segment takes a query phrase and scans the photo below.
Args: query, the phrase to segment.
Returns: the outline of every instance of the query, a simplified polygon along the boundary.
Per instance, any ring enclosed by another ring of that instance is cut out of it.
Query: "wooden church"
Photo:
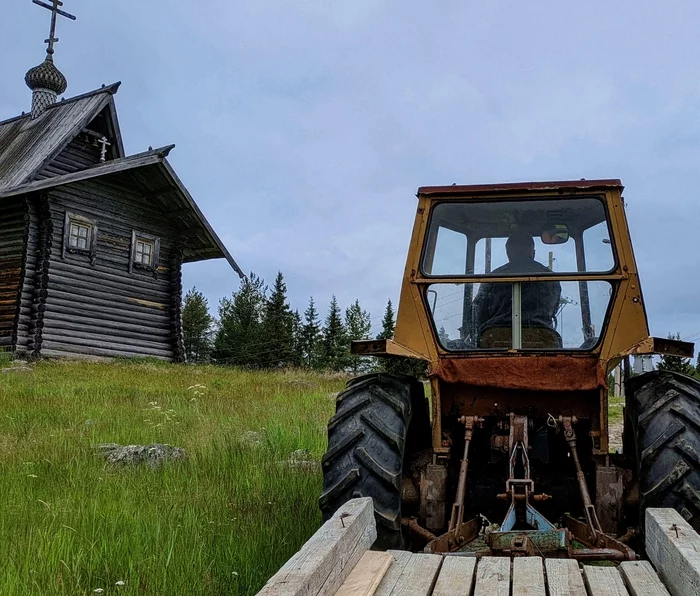
[[[46,60],[26,73],[25,81],[32,92],[31,112],[0,122],[0,349],[28,357],[119,357],[152,356],[175,361],[184,361],[181,319],[181,264],[224,257],[242,278],[243,274],[166,159],[173,145],[125,156],[114,99],[119,82],[70,99],[56,100],[67,88],[66,79],[53,62],[56,15],[75,18],[59,9],[62,3],[54,0],[49,4],[33,0],[53,13]]]

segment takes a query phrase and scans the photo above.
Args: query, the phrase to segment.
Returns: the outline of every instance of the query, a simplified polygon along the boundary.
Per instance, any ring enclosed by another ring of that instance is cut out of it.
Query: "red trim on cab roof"
[[[589,180],[567,181],[512,183],[477,185],[424,186],[418,189],[418,195],[451,194],[474,194],[497,193],[515,191],[549,191],[577,189],[585,190],[614,188],[622,190],[624,187],[619,179],[604,179],[602,180]]]

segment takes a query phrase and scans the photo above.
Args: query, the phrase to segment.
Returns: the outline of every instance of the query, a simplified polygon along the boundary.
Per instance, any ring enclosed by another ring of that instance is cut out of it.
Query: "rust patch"
[[[596,357],[534,356],[514,357],[510,356],[498,357],[443,358],[431,367],[431,375],[436,376],[446,383],[463,383],[479,387],[495,387],[505,389],[551,391],[570,391],[593,390],[607,386],[605,374]]]

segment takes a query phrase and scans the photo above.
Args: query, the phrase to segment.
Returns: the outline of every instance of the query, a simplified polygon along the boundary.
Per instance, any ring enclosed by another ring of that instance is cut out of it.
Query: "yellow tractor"
[[[634,537],[646,506],[674,507],[697,528],[700,524],[700,383],[684,375],[661,371],[632,376],[629,357],[659,353],[692,358],[693,344],[649,337],[646,313],[626,219],[620,180],[581,181],[419,188],[418,205],[403,281],[394,339],[353,342],[352,353],[389,359],[415,359],[427,362],[429,399],[425,397],[424,383],[411,376],[383,372],[352,379],[337,399],[336,413],[328,424],[328,450],[322,461],[324,484],[320,506],[326,518],[351,497],[372,496],[379,532],[377,547],[406,547],[434,552],[470,550],[478,554],[537,555],[616,560],[635,559]],[[608,407],[610,374],[619,364],[627,383],[622,453],[610,453]]]

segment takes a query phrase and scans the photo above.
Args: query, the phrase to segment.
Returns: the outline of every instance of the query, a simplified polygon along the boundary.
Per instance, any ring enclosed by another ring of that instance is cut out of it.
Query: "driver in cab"
[[[509,338],[512,321],[512,285],[507,283],[483,283],[474,299],[476,328],[481,339],[482,347],[502,347],[484,345],[484,331],[495,328],[507,329]],[[527,282],[521,284],[521,315],[523,334],[527,328],[536,328],[554,330],[555,315],[560,304],[561,286],[559,282]],[[538,274],[551,272],[547,267],[535,260],[535,245],[531,235],[523,231],[517,231],[508,238],[505,247],[509,262],[491,272],[496,275],[520,276],[524,274]],[[542,347],[561,347],[561,340],[557,339],[559,345],[550,345]]]

